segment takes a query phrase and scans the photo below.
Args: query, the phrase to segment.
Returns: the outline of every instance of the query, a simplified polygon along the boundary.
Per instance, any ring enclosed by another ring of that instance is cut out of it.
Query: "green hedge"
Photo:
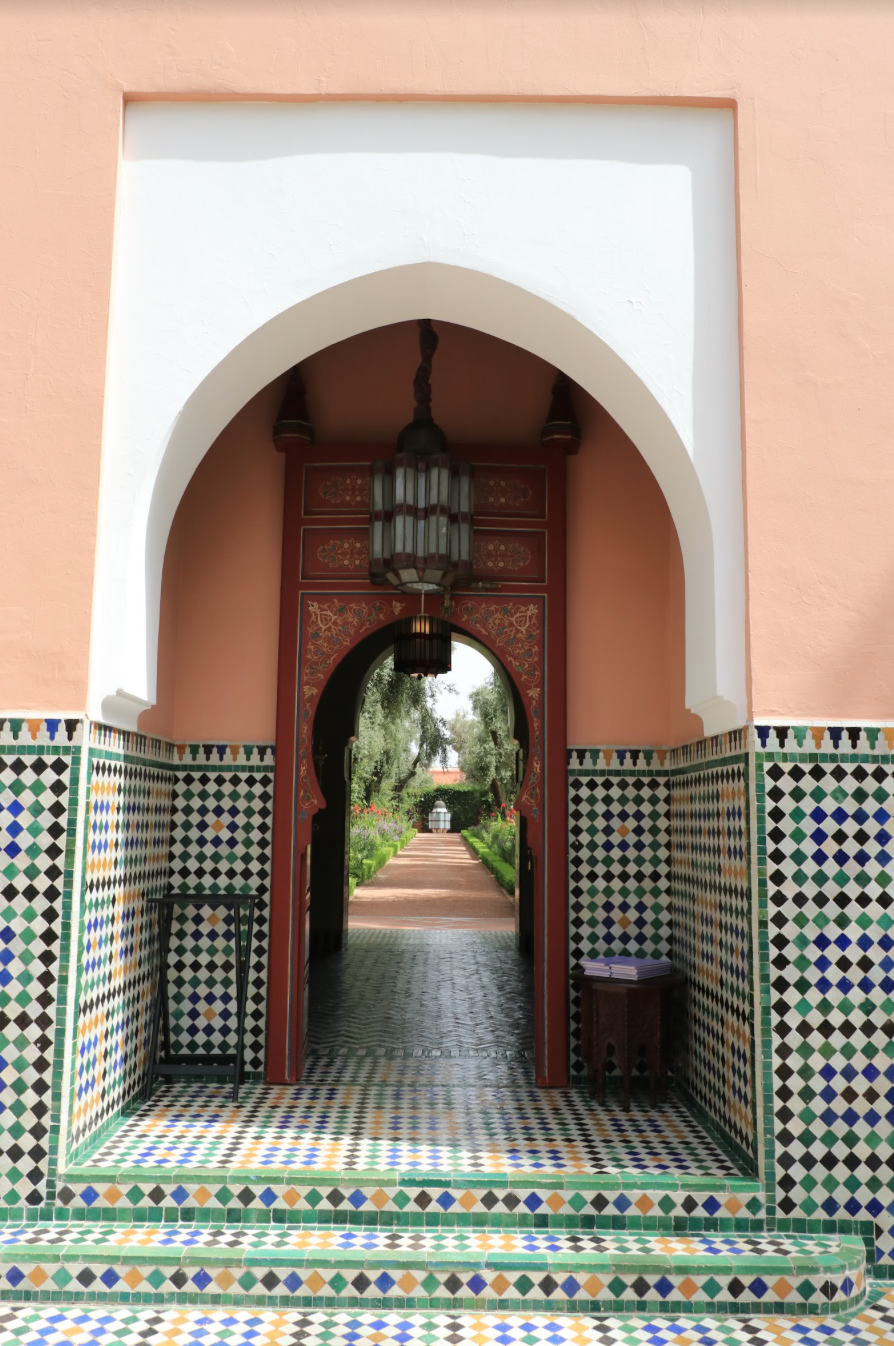
[[[495,854],[467,829],[462,832],[463,837],[486,867],[510,896],[514,897],[516,888],[516,876],[514,867],[508,864]]]
[[[469,784],[456,784],[430,788],[423,791],[418,797],[416,805],[417,811],[427,827],[428,816],[436,801],[441,800],[451,814],[451,832],[460,832],[477,824],[482,806],[492,807],[493,801],[489,790]]]
[[[356,887],[372,878],[379,870],[415,837],[416,833],[415,828],[408,828],[397,841],[378,848],[371,856],[361,861],[361,872],[359,878],[349,880],[349,897],[352,896]]]

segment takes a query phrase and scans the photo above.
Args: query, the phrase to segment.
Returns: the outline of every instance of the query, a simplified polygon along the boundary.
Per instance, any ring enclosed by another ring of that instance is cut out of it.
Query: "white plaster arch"
[[[686,701],[712,733],[745,722],[744,556],[738,387],[738,331],[731,117],[715,110],[473,105],[131,105],[126,121],[101,491],[89,706],[91,716],[129,728],[154,698],[161,569],[170,524],[186,484],[212,441],[245,402],[279,372],[323,347],[370,328],[423,315],[470,326],[524,347],[564,370],[606,407],[643,453],[665,495],[681,539],[686,587]],[[542,207],[556,197],[557,173],[565,189],[559,209]]]

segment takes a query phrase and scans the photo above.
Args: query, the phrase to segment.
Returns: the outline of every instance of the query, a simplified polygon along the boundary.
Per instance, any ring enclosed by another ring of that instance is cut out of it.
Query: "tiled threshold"
[[[77,1218],[92,1213],[128,1221],[139,1211],[140,1218],[177,1219],[204,1222],[288,1222],[311,1218],[317,1222],[395,1224],[420,1227],[482,1224],[515,1227],[550,1227],[760,1231],[764,1222],[763,1186],[753,1178],[722,1179],[624,1174],[559,1177],[540,1174],[475,1174],[378,1171],[223,1172],[215,1170],[181,1172],[166,1170],[108,1171],[89,1169],[69,1171],[61,1181],[56,1203]]]
[[[0,1287],[6,1294],[106,1298],[113,1302],[192,1302],[290,1304],[311,1308],[492,1309],[586,1313],[666,1309],[678,1313],[748,1313],[829,1314],[857,1306],[865,1295],[865,1248],[859,1239],[835,1236],[801,1237],[683,1236],[531,1230],[393,1230],[373,1228],[195,1228],[165,1225],[69,1224],[7,1228],[0,1236]]]
[[[638,1097],[628,1113],[618,1103],[595,1109],[581,1089],[539,1091],[510,1070],[504,1083],[486,1087],[487,1070],[469,1081],[466,1061],[454,1086],[444,1061],[428,1076],[429,1061],[329,1061],[297,1086],[247,1085],[235,1106],[220,1085],[170,1085],[124,1119],[59,1179],[57,1204],[76,1215],[124,1219],[191,1219],[197,1222],[301,1220],[426,1226],[489,1225],[759,1232],[764,1214],[763,1188],[673,1099],[654,1110]]]

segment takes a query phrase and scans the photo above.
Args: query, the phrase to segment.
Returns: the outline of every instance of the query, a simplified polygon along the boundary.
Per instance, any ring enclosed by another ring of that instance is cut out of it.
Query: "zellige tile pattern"
[[[619,954],[652,957],[668,955],[670,948],[669,840],[667,776],[663,766],[664,751],[645,774],[635,768],[656,755],[654,750],[591,750],[570,750],[571,765],[586,762],[590,770],[572,770],[569,776],[569,959],[572,968],[584,957]],[[571,1042],[573,1074],[581,1074],[579,993],[574,989],[571,998]],[[625,757],[629,770],[608,770],[604,765],[606,758],[614,762]]]
[[[81,729],[76,721],[0,720],[0,970],[0,1206],[33,1208],[44,1203],[58,1129],[58,1076],[61,1063],[61,1043],[57,1042],[58,1007],[65,991],[67,969],[59,966],[70,909]]]
[[[756,1132],[753,1078],[753,998],[747,759],[741,755],[671,771],[670,788],[671,954],[675,968],[686,976],[686,1012],[679,1020],[676,1065],[677,1078],[724,1132],[750,1156],[756,1158]]]
[[[783,741],[787,751],[757,751],[757,795],[760,824],[766,839],[765,899],[767,906],[778,1210],[782,1219],[873,1221],[878,1263],[894,1266],[894,943],[894,761],[883,731],[856,727],[757,727],[758,741],[771,747]],[[863,752],[849,752],[853,741]]]
[[[631,1111],[595,1107],[582,1089],[538,1090],[534,1084],[531,1046],[532,990],[529,966],[504,932],[352,930],[347,951],[315,962],[311,986],[311,1052],[302,1084],[289,1086],[248,1085],[235,1106],[223,1086],[186,1084],[164,1087],[68,1172],[59,1199],[73,1210],[143,1207],[311,1214],[321,1217],[349,1211],[366,1218],[455,1220],[474,1214],[507,1223],[542,1218],[639,1221],[670,1227],[671,1220],[732,1221],[728,1228],[752,1230],[762,1214],[761,1187],[673,1100],[653,1112],[636,1096]]]
[[[545,1230],[438,1230],[300,1226],[251,1229],[79,1224],[14,1228],[0,1231],[0,1289],[15,1292],[23,1287],[77,1298],[84,1295],[128,1301],[132,1295],[169,1299],[241,1302],[296,1303],[310,1307],[381,1306],[470,1309],[489,1303],[493,1308],[593,1312],[654,1305],[684,1313],[776,1311],[838,1313],[863,1300],[866,1252],[861,1240],[833,1237],[772,1237],[657,1235]]]
[[[70,1143],[76,1147],[117,1113],[141,1086],[146,1057],[149,1015],[156,982],[156,923],[147,899],[167,889],[173,771],[154,756],[140,757],[91,745],[86,828],[84,881],[79,934],[78,1001]],[[92,737],[105,729],[101,726],[91,726]]]
[[[247,1084],[238,1104],[230,1103],[225,1086],[178,1084],[160,1090],[149,1104],[123,1121],[80,1166],[139,1175],[138,1170],[269,1170],[382,1171],[436,1173],[577,1175],[620,1172],[644,1175],[740,1176],[741,1171],[673,1098],[658,1111],[635,1099],[629,1113],[618,1107],[596,1108],[582,1089],[538,1090],[531,1079],[527,1088],[490,1088],[480,1085],[320,1085],[312,1074],[300,1085]]]
[[[894,1337],[894,1292],[871,1291],[864,1307],[836,1319],[762,1317],[737,1319],[699,1318],[647,1315],[583,1317],[543,1313],[449,1312],[412,1312],[391,1310],[321,1310],[163,1306],[117,1307],[82,1305],[0,1305],[0,1334],[13,1346],[139,1346],[393,1346],[429,1346],[446,1341],[452,1346],[886,1346]]]
[[[511,932],[362,929],[351,932],[346,951],[316,960],[311,970],[311,1056],[301,1085],[248,1085],[235,1106],[222,1086],[180,1084],[163,1088],[92,1152],[89,1162],[100,1169],[222,1167],[237,1169],[376,1169],[479,1173],[568,1172],[688,1173],[714,1177],[741,1172],[676,1102],[652,1111],[637,1099],[629,1114],[619,1107],[597,1108],[581,1088],[537,1090],[532,1065],[533,987],[529,962],[518,954]],[[489,1077],[493,1066],[502,1072],[498,1084]]]
[[[214,754],[214,766],[194,766],[187,745],[182,745],[185,758],[175,777],[170,846],[170,886],[177,891],[216,894],[253,893],[261,897],[256,909],[245,1031],[245,1062],[248,1072],[262,1073],[264,1067],[267,1001],[268,906],[270,870],[273,781],[273,754],[264,747],[264,763],[245,765],[236,753]],[[175,1051],[220,1053],[230,1050],[235,1029],[234,921],[232,913],[210,903],[177,911],[168,963],[172,1037]],[[237,750],[241,757],[255,745]]]

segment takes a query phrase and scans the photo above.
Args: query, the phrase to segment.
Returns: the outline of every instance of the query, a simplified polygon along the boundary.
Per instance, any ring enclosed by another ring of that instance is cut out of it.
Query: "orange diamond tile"
[[[396,1281],[405,1294],[409,1294],[418,1286],[418,1279],[409,1272],[407,1272]]]
[[[315,1270],[303,1279],[305,1284],[312,1294],[317,1294],[325,1287],[326,1282],[322,1276]]]
[[[376,1208],[381,1210],[384,1206],[388,1204],[389,1198],[388,1194],[380,1188],[370,1195],[369,1199]]]
[[[212,1193],[204,1186],[200,1186],[193,1194],[195,1201],[202,1207],[209,1201],[212,1199]]]
[[[688,1300],[692,1299],[694,1295],[698,1292],[699,1286],[691,1277],[687,1277],[678,1286],[679,1292]]]
[[[135,1267],[132,1267],[121,1277],[128,1286],[133,1292],[144,1279],[142,1271]]]
[[[475,1193],[467,1189],[458,1200],[460,1205],[468,1212],[478,1203],[478,1199]]]
[[[502,1296],[511,1286],[511,1281],[500,1272],[491,1282],[492,1289],[498,1296]]]

